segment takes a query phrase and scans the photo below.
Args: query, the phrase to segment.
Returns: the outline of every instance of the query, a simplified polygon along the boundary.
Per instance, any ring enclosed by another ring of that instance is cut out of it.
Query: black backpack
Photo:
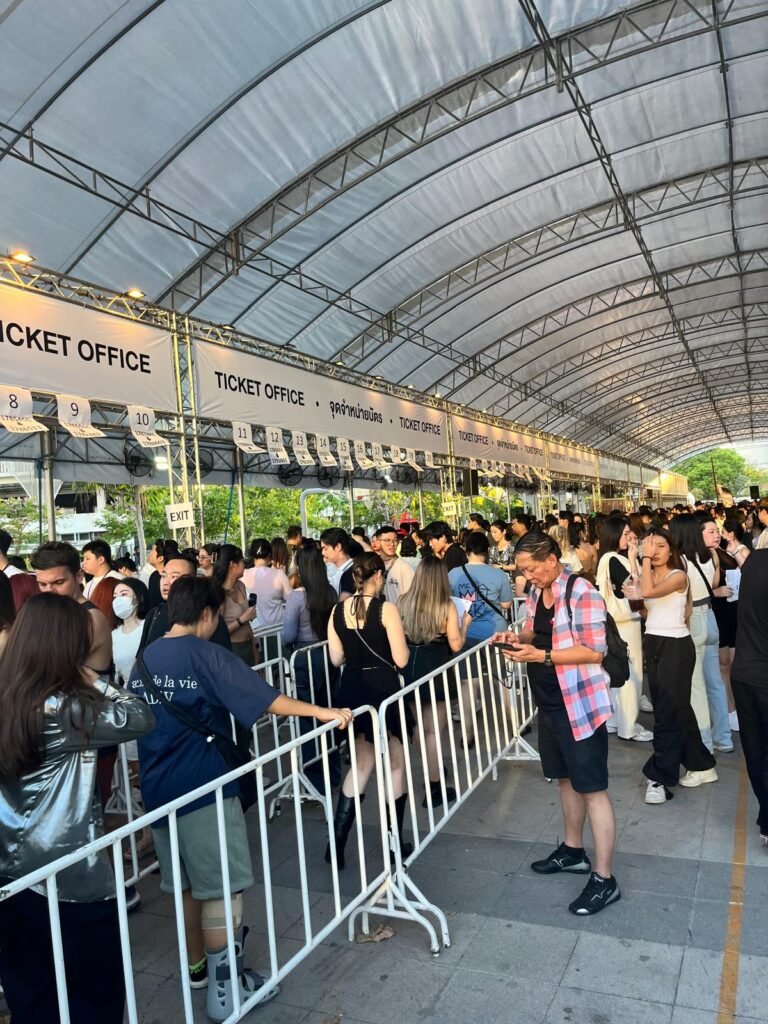
[[[602,667],[609,675],[611,688],[620,688],[626,683],[630,675],[630,668],[628,646],[621,636],[613,618],[606,610],[606,628],[607,650],[602,663]],[[575,584],[576,576],[572,574],[568,579],[566,586],[565,597],[568,614],[571,625],[573,620],[570,599]]]

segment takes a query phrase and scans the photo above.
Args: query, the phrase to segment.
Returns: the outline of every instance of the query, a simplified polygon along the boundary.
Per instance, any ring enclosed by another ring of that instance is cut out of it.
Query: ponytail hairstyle
[[[268,539],[264,538],[256,538],[250,543],[249,554],[252,561],[260,560],[270,562],[272,558],[272,547]]]
[[[366,614],[366,607],[362,595],[362,591],[365,583],[379,572],[386,574],[384,562],[380,556],[372,552],[367,552],[362,555],[357,556],[353,561],[352,571],[356,592],[353,598],[353,613],[357,621],[362,624],[365,620]]]
[[[214,559],[212,577],[220,586],[224,587],[226,583],[228,572],[231,565],[243,561],[243,553],[241,548],[231,544],[222,544],[218,550]]]

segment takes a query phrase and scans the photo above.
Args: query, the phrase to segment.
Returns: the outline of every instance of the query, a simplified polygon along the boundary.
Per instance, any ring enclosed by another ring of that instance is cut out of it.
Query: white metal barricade
[[[206,993],[193,994],[190,985],[181,882],[178,819],[184,808],[206,795],[214,795],[223,892],[230,891],[228,838],[223,787],[251,770],[256,772],[257,801],[245,819],[258,831],[253,856],[260,930],[266,932],[266,950],[249,949],[247,958],[257,967],[266,957],[265,985],[242,1001],[238,985],[232,980],[232,1011],[226,1022],[239,1021],[342,923],[362,907],[363,913],[388,889],[393,916],[408,916],[432,930],[407,900],[396,906],[391,895],[399,890],[393,882],[387,822],[384,776],[385,765],[375,709],[364,707],[354,711],[355,720],[370,716],[376,762],[367,787],[369,825],[362,822],[360,785],[354,762],[350,776],[357,815],[348,845],[356,850],[357,866],[353,866],[354,855],[348,851],[343,895],[341,890],[330,797],[321,802],[324,822],[306,817],[299,797],[299,748],[307,739],[318,743],[326,790],[331,793],[328,756],[333,725],[320,726],[212,782],[125,825],[77,851],[0,888],[0,902],[36,886],[46,886],[61,1024],[78,1024],[71,1021],[58,904],[57,878],[63,870],[81,861],[111,854],[117,893],[116,915],[119,923],[128,1024],[142,1024],[146,1019],[137,993],[147,986],[135,986],[134,975],[135,949],[126,906],[124,848],[138,832],[167,818],[172,865],[175,936],[179,967],[178,1003],[169,1019],[187,1024],[207,1019],[202,1002]],[[301,892],[301,947],[290,955],[278,949],[276,917],[275,873],[284,869],[285,851],[274,857],[269,847],[279,833],[285,838],[287,829],[296,848],[295,876]],[[294,788],[293,816],[284,816],[280,828],[267,826],[267,775],[274,772],[277,760],[287,759]],[[310,871],[313,861],[331,876],[331,901],[311,902]],[[235,936],[231,904],[224,900],[229,965],[236,963]],[[329,849],[330,867],[322,863],[326,843]],[[367,931],[369,921],[364,916],[363,929]]]
[[[520,735],[533,716],[527,679],[508,666],[499,649],[486,642],[450,660],[439,672],[416,681],[382,703],[379,714],[390,821],[390,844],[395,867],[389,889],[378,895],[376,904],[360,908],[355,914],[371,911],[394,913],[389,904],[392,897],[407,906],[409,918],[416,913],[436,917],[445,947],[451,944],[446,917],[438,907],[429,901],[408,875],[407,869],[489,774],[496,778],[498,766],[503,759],[525,760],[538,759],[536,752]],[[395,715],[403,735],[412,730],[413,741],[402,746],[402,767],[393,765],[393,749],[386,744],[387,724]],[[404,856],[396,818],[395,793],[407,795],[405,822],[410,825],[413,851]],[[452,701],[458,706],[459,723],[454,727],[449,711]],[[438,955],[440,947],[430,926],[433,954]],[[354,914],[350,921],[350,931],[354,925]],[[423,785],[423,802],[419,791]]]

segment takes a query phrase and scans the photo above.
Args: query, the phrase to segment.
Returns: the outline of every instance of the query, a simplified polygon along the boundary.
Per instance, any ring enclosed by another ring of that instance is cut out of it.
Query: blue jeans
[[[719,662],[719,632],[713,609],[708,610],[708,629],[707,642],[704,649],[703,667],[707,698],[709,706],[713,744],[724,747],[731,747],[733,744],[729,721],[726,690],[721,676]]]

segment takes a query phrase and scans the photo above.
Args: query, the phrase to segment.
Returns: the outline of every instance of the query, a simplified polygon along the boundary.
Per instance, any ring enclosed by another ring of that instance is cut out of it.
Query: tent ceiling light
[[[23,250],[15,250],[11,255],[11,259],[17,262],[25,264],[33,263],[35,258],[29,253]]]
[[[142,290],[137,287],[133,287],[128,289],[126,293],[127,297],[137,300],[144,298],[145,294]]]

